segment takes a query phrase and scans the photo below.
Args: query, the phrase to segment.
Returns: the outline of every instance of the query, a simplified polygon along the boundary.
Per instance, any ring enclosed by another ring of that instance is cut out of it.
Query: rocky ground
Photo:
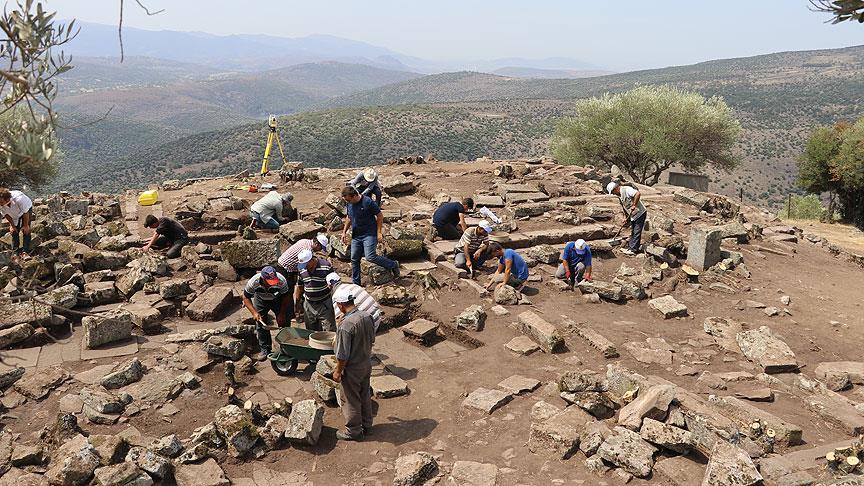
[[[543,160],[443,162],[402,159],[380,169],[385,189],[386,247],[403,265],[398,280],[381,268],[364,264],[366,288],[384,305],[385,319],[374,347],[375,427],[363,442],[336,442],[335,431],[343,424],[326,358],[285,377],[248,357],[257,351],[250,318],[238,301],[244,280],[296,239],[323,231],[338,235],[342,208],[337,193],[354,171],[307,169],[261,179],[240,176],[193,181],[165,181],[156,206],[139,207],[135,195],[59,194],[36,202],[34,259],[12,262],[8,234],[0,239],[0,363],[1,415],[0,484],[200,485],[411,484],[600,484],[749,485],[860,484],[864,411],[861,301],[864,257],[722,197],[666,186],[642,189],[649,214],[646,254],[628,258],[607,241],[616,234],[620,207],[602,188],[612,175]],[[450,264],[453,243],[424,240],[436,204],[468,195],[500,216],[495,238],[520,251],[531,264],[531,278],[522,292],[487,293],[483,289],[491,264],[473,281]],[[237,234],[256,196],[243,187],[266,182],[293,193],[301,218],[275,233]],[[140,249],[152,233],[141,224],[148,213],[176,216],[196,240],[174,261]],[[571,290],[553,278],[557,256],[566,241],[586,238],[595,252],[594,281]],[[335,238],[332,259],[343,276],[351,271]]]

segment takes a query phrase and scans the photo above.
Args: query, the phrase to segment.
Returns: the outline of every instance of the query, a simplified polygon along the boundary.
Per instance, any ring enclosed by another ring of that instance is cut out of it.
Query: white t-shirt
[[[619,198],[626,209],[630,213],[633,201],[639,190],[629,186],[620,186]],[[637,209],[630,214],[630,220],[634,221],[644,214],[646,210],[640,198],[637,204]]]
[[[9,192],[11,193],[11,199],[9,205],[0,206],[0,212],[4,217],[8,215],[12,219],[15,224],[17,224],[19,219],[32,208],[32,202],[30,198],[20,191],[14,190]]]

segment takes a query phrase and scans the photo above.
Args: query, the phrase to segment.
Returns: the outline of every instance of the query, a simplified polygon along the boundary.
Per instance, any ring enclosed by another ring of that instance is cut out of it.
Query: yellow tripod
[[[277,117],[274,115],[270,115],[268,121],[269,132],[263,160],[261,168],[260,175],[265,175],[269,173],[269,160],[273,142],[275,138],[284,164],[286,161],[281,140],[277,131]]]

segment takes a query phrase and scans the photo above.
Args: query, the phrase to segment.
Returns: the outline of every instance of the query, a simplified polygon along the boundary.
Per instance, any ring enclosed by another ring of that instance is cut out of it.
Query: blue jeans
[[[636,219],[631,221],[631,236],[629,242],[629,249],[634,252],[639,252],[641,247],[641,237],[647,217],[647,211]]]
[[[272,230],[279,229],[280,225],[276,218],[272,218],[266,223],[263,222],[260,214],[254,211],[250,211],[250,217],[257,223],[258,227],[265,229],[270,229]]]
[[[377,235],[355,236],[351,241],[352,280],[355,285],[361,285],[361,259],[365,256],[369,262],[391,270],[396,268],[399,265],[394,261],[383,256],[377,255]]]

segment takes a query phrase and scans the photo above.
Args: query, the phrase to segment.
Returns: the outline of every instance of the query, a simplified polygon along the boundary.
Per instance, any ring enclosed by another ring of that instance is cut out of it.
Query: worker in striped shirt
[[[486,260],[491,256],[488,251],[489,245],[489,234],[493,231],[490,223],[486,220],[481,220],[476,227],[471,227],[466,230],[454,250],[455,254],[454,259],[455,266],[469,271],[473,273],[477,267],[481,267]]]
[[[332,272],[325,277],[330,288],[332,295],[336,294],[337,289],[347,289],[353,299],[354,303],[358,309],[367,313],[372,317],[376,333],[380,324],[382,315],[380,307],[377,301],[361,286],[351,283],[342,282],[341,278],[336,272]],[[343,314],[334,301],[334,311],[337,322],[341,322]]]
[[[300,308],[302,298],[303,319],[307,330],[326,331],[336,331],[335,318],[330,288],[327,283],[326,277],[332,272],[332,267],[329,261],[315,256],[311,250],[303,250],[298,256],[299,279],[294,291],[295,307]]]
[[[325,254],[329,249],[329,240],[325,234],[318,234],[314,239],[301,239],[289,247],[278,259],[276,270],[286,278],[290,294],[294,294],[295,287],[297,283],[299,274],[298,263],[298,255],[305,250],[309,250],[314,253],[323,251]],[[288,312],[288,316],[295,316],[294,299],[291,299],[291,303]]]

